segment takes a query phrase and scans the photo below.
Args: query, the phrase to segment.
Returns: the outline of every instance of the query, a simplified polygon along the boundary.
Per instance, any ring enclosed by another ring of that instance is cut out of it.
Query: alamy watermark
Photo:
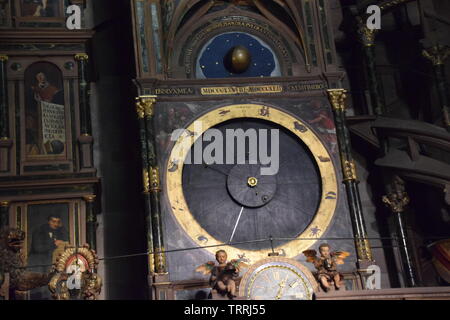
[[[180,156],[186,155],[184,162],[186,164],[204,164],[208,165],[217,164],[250,164],[261,165],[260,172],[261,175],[274,175],[278,173],[279,167],[279,129],[258,129],[250,128],[244,131],[243,129],[227,129],[223,131],[212,128],[208,129],[201,135],[198,133],[203,132],[203,125],[202,121],[195,121],[193,125],[193,132],[186,129],[176,129],[171,135],[171,141],[179,141],[180,146],[179,153]]]
[[[370,290],[381,289],[381,270],[379,266],[375,265],[370,265],[366,270],[366,272],[371,275],[369,275],[366,280],[366,289]]]
[[[381,8],[377,5],[371,5],[367,7],[366,13],[371,15],[367,18],[366,24],[367,28],[371,30],[380,30],[381,28]]]
[[[80,30],[81,28],[81,10],[80,6],[76,5],[71,5],[67,7],[66,12],[68,16],[66,20],[66,27],[70,30]]]

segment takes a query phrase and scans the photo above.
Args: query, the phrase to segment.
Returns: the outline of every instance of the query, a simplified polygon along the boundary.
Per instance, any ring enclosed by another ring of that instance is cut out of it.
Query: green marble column
[[[80,53],[75,55],[75,59],[78,64],[78,77],[79,95],[80,117],[80,130],[82,135],[92,135],[92,130],[90,112],[90,98],[89,100],[90,92],[89,83],[87,77],[88,55],[84,53]]]
[[[95,209],[95,200],[96,196],[94,195],[87,195],[83,197],[85,201],[86,207],[86,240],[92,250],[97,250],[96,245],[96,239],[97,219]]]
[[[7,80],[6,64],[8,57],[7,55],[0,55],[0,139],[9,139],[9,125],[8,104]]]
[[[367,88],[369,92],[370,100],[373,109],[375,114],[378,115],[385,113],[385,108],[384,103],[382,99],[382,93],[378,82],[376,70],[375,49],[375,37],[377,30],[372,30],[367,27],[366,23],[360,22],[360,26],[358,30],[358,34],[361,42],[364,59],[365,73],[367,81]]]
[[[153,252],[153,234],[152,227],[150,191],[150,184],[148,166],[149,168],[148,155],[148,144],[146,132],[146,126],[145,115],[149,112],[145,110],[146,106],[144,102],[137,98],[136,101],[136,109],[138,117],[140,135],[141,151],[141,155],[143,176],[143,190],[144,204],[147,247],[148,252]],[[154,263],[154,255],[149,253],[148,260],[148,266],[150,275],[155,272]],[[151,275],[149,278],[149,282],[151,282]]]
[[[74,55],[78,65],[78,76],[79,98],[79,106],[80,136],[78,137],[79,147],[79,157],[80,155],[79,163],[80,169],[93,170],[94,166],[93,161],[93,143],[91,119],[90,106],[90,84],[87,77],[88,57],[86,54],[82,53],[80,54]]]
[[[359,27],[358,32],[364,55],[365,70],[367,81],[367,86],[369,90],[371,102],[375,114],[378,116],[386,115],[387,111],[383,99],[381,98],[383,94],[380,89],[377,77],[375,50],[375,37],[377,30],[372,30],[368,28],[365,22],[361,19],[359,19]],[[406,232],[405,221],[395,212],[397,227],[397,235],[405,244],[400,246],[403,269],[406,270],[413,270],[412,259],[405,259],[405,257],[412,257],[409,249],[408,238],[405,236]],[[378,135],[380,146],[379,156],[384,157],[389,151],[389,141],[386,137]],[[381,178],[385,186],[386,192],[390,195],[390,172],[388,172],[383,168]],[[414,285],[415,283],[413,271],[407,273],[405,277],[407,285]]]
[[[394,176],[391,183],[387,187],[388,193],[381,198],[383,202],[391,211],[394,216],[397,227],[398,248],[399,248],[405,276],[406,286],[411,287],[417,286],[417,284],[412,256],[408,247],[409,245],[405,217],[405,209],[410,201],[408,194],[406,193],[403,180],[397,176]]]
[[[9,226],[9,213],[10,201],[1,201],[0,204],[0,230],[2,227]]]
[[[356,248],[358,268],[364,268],[373,263],[372,253],[368,239],[359,191],[358,185],[359,181],[357,179],[355,165],[352,155],[349,135],[348,130],[345,124],[345,105],[346,91],[343,89],[331,89],[327,91],[333,109],[340,152],[341,163],[345,187],[347,195]]]
[[[446,77],[445,70],[445,61],[450,55],[450,47],[437,45],[431,48],[423,50],[423,55],[432,63],[439,99],[441,105],[443,116],[443,124],[446,129],[450,132],[450,97],[449,88]]]
[[[13,145],[13,141],[10,137],[9,117],[8,88],[6,65],[8,59],[8,55],[0,55],[0,173],[8,173],[11,168],[11,149]]]
[[[163,274],[167,273],[166,262],[166,257],[164,251],[164,244],[162,222],[160,202],[160,191],[161,193],[159,170],[156,154],[156,149],[154,125],[153,119],[156,96],[141,96],[137,98],[137,105],[138,115],[141,127],[141,152],[144,154],[143,159],[147,161],[147,164],[144,168],[144,175],[148,175],[148,191],[150,200],[149,203],[150,207],[145,210],[149,210],[150,222],[147,229],[152,235],[151,239],[153,247],[153,266],[155,274]],[[142,140],[145,136],[145,141]]]

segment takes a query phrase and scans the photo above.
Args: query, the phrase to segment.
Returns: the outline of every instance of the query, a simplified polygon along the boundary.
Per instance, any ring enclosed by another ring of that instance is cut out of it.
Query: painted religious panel
[[[62,12],[63,1],[59,0],[21,0],[21,17],[62,17]]]
[[[39,62],[30,66],[25,73],[25,120],[26,134],[25,141],[27,157],[52,156],[65,156],[66,148],[66,124],[64,98],[63,80],[61,71],[56,66],[51,63],[45,62]]]

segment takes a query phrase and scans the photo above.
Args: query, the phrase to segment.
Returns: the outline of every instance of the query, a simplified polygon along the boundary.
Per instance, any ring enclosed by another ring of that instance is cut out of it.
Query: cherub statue
[[[196,270],[196,272],[201,272],[206,275],[207,274],[211,274],[209,282],[213,290],[217,290],[217,292],[223,295],[227,295],[230,300],[236,297],[236,284],[235,280],[238,278],[240,270],[248,267],[242,260],[244,259],[234,259],[227,263],[227,254],[225,250],[220,250],[216,252],[216,261],[218,262],[218,266],[214,261],[210,261],[200,266]]]
[[[342,275],[337,271],[337,264],[344,264],[344,259],[351,254],[348,252],[342,251],[330,252],[330,246],[326,243],[322,243],[319,248],[320,257],[317,257],[315,250],[307,250],[302,252],[306,257],[308,262],[313,263],[317,271],[317,278],[318,282],[322,285],[323,289],[327,292],[331,289],[330,282],[334,282],[335,289],[340,290],[340,283],[342,279]]]

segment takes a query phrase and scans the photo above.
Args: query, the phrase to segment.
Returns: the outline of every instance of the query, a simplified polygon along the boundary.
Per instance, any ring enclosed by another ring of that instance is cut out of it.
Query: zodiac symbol
[[[333,192],[331,191],[327,193],[325,199],[336,199],[337,197],[337,196],[336,192]]]
[[[299,132],[304,133],[308,131],[308,129],[303,125],[296,121],[295,123],[294,121],[294,126],[296,130],[301,131]]]

